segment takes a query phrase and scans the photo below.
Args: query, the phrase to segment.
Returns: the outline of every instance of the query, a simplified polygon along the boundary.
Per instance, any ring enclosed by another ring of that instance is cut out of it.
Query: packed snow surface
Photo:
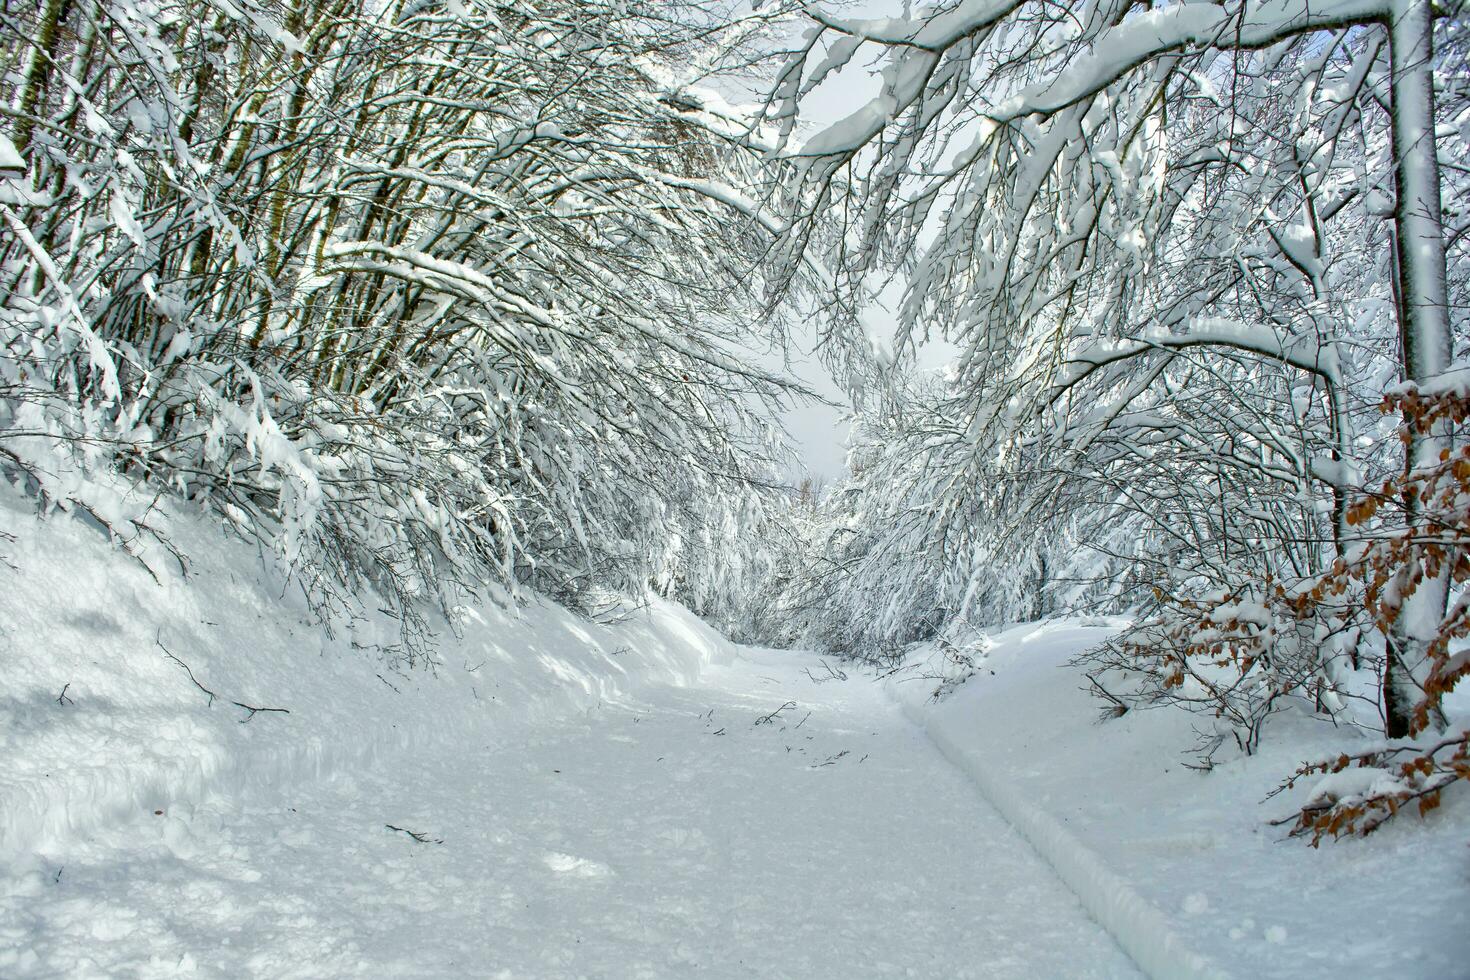
[[[1038,858],[868,683],[854,681],[819,692],[782,657],[743,656],[694,686],[653,691],[638,703],[602,707],[552,724],[473,732],[433,750],[384,754],[375,764],[240,797],[220,793],[113,824],[29,862],[6,900],[10,975],[58,972],[286,976],[361,975],[938,977],[1129,976],[1131,965]],[[788,699],[799,703],[770,725],[754,724]]]
[[[198,556],[190,582],[150,574],[79,522],[60,515],[42,524],[9,496],[1,502],[13,599],[0,612],[0,652],[6,667],[0,789],[5,815],[0,864],[0,977],[85,976],[925,977],[1134,976],[1135,967],[1046,865],[870,678],[839,679],[806,655],[733,648],[684,610],[659,603],[610,625],[588,623],[547,604],[466,614],[461,637],[443,636],[436,669],[401,667],[367,640],[373,624],[326,638],[253,552],[179,520],[175,537]],[[290,709],[252,716],[228,701]],[[165,648],[219,697],[212,704]]]

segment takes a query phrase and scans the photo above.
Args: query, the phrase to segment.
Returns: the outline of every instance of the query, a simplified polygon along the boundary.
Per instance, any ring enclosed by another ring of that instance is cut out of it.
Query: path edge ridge
[[[1099,856],[1049,814],[1029,802],[987,766],[977,751],[963,746],[943,724],[925,716],[920,707],[899,696],[884,682],[884,694],[897,705],[906,719],[919,729],[949,763],[962,772],[982,796],[1031,846],[1095,920],[1146,975],[1161,980],[1228,980],[1229,974],[1189,945],[1158,907],[1143,897]]]

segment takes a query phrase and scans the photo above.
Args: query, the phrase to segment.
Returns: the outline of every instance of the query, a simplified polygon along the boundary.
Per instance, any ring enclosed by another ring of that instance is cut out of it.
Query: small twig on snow
[[[405,828],[390,824],[385,824],[386,828],[396,832],[402,833],[407,835],[417,842],[427,844],[440,844],[444,843],[443,838],[433,838],[424,833],[416,832]]]
[[[255,714],[260,713],[279,713],[286,714],[290,713],[288,709],[273,707],[261,707],[253,706],[237,701],[230,701],[235,706],[243,709],[248,712],[247,716],[241,720],[242,724],[252,720]]]
[[[754,723],[755,726],[772,723],[775,718],[783,711],[789,709],[793,709],[797,707],[797,702],[793,701],[788,701],[769,714],[759,717]]]
[[[193,673],[189,665],[173,654],[161,643],[161,635],[155,638],[157,644],[167,657],[183,668],[186,672],[191,682],[209,698],[206,706],[211,707],[215,700],[223,698],[203,685]],[[229,703],[246,711],[247,715],[241,720],[241,724],[249,722],[259,713],[275,713],[290,714],[289,709],[273,707],[260,707],[229,699]]]
[[[1085,674],[1094,694],[1110,702],[1109,706],[1101,709],[1101,720],[1109,720],[1121,717],[1128,712],[1129,708],[1128,704],[1108,690],[1091,674]]]
[[[847,681],[848,675],[844,672],[834,668],[823,659],[819,661],[821,665],[826,671],[826,675],[819,677],[813,674],[810,668],[803,668],[803,670],[811,681],[815,684],[823,683],[834,680],[841,681]]]
[[[75,704],[74,699],[71,699],[67,694],[70,685],[68,681],[63,687],[57,699],[57,703],[63,707],[68,704]]]
[[[169,659],[173,661],[184,669],[192,683],[208,697],[207,706],[211,706],[218,696],[212,691],[199,682],[188,665],[169,651],[162,643],[160,634],[156,639],[156,643]]]

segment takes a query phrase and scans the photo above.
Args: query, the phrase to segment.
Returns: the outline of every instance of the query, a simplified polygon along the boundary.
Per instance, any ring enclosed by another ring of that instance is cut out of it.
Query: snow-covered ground
[[[1117,629],[1094,621],[1058,620],[1001,630],[975,645],[989,650],[975,660],[975,675],[936,701],[937,677],[956,676],[952,663],[935,647],[918,648],[886,684],[910,715],[1035,844],[1137,960],[1161,975],[1176,975],[1202,959],[1200,972],[1245,977],[1470,977],[1470,800],[1460,788],[1424,821],[1408,813],[1365,838],[1324,843],[1315,850],[1269,824],[1301,803],[1310,783],[1268,801],[1266,796],[1304,760],[1335,755],[1353,744],[1350,733],[1302,716],[1276,716],[1258,754],[1224,761],[1207,774],[1183,766],[1201,718],[1170,708],[1136,711],[1104,722],[1080,671],[1066,663]],[[1469,714],[1462,691],[1449,710]]]
[[[196,519],[175,514],[167,529],[191,560],[188,578],[153,554],[151,573],[83,522],[61,514],[42,522],[24,498],[1,489],[0,719],[0,976],[424,976],[597,977],[1130,976],[1141,966],[1153,975],[1457,977],[1470,959],[1470,808],[1454,797],[1426,821],[1402,818],[1368,839],[1309,849],[1266,823],[1290,810],[1290,798],[1259,802],[1305,754],[1341,746],[1342,732],[1305,729],[1203,775],[1181,766],[1191,719],[1173,711],[1134,712],[1103,723],[1068,658],[1106,636],[1111,627],[1064,621],[997,632],[975,675],[936,703],[937,651],[922,649],[883,685],[848,667],[845,680],[810,655],[734,647],[683,609],[660,602],[603,625],[546,603],[465,610],[458,633],[439,636],[436,666],[407,668],[392,654],[393,624],[370,618],[328,636],[269,561]]]
[[[170,529],[194,562],[191,582],[151,574],[75,519],[36,520],[22,499],[0,495],[7,600],[0,612],[0,657],[6,681],[0,706],[0,976],[427,976],[596,977],[1132,976],[1136,968],[1057,877],[873,682],[834,680],[809,656],[733,648],[682,609],[659,603],[612,626],[591,625],[545,603],[515,614],[487,607],[467,617],[462,638],[443,636],[437,670],[394,671],[376,648],[392,638],[382,623],[327,638],[257,554],[185,518]],[[290,711],[250,714],[229,701]],[[212,705],[188,675],[219,695]]]

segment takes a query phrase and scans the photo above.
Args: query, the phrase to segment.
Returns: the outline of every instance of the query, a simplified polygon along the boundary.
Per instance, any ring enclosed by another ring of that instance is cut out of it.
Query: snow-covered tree
[[[912,403],[875,447],[885,466],[924,476],[899,484],[909,534],[875,542],[860,561],[882,568],[907,561],[964,577],[946,595],[973,603],[1002,572],[985,554],[1033,564],[1040,545],[1066,539],[1097,547],[1166,621],[1172,599],[1192,600],[1319,573],[1356,543],[1346,520],[1348,500],[1403,464],[1377,403],[1395,382],[1428,383],[1448,369],[1455,336],[1467,328],[1465,266],[1470,249],[1464,226],[1470,179],[1453,161],[1467,145],[1466,33],[1456,4],[1384,0],[1047,4],[1017,0],[944,0],[893,17],[852,19],[814,8],[773,89],[764,118],[781,133],[789,201],[783,257],[816,256],[831,272],[835,309],[858,307],[889,276],[904,280],[898,350],[936,334],[959,346],[958,365],[943,392]],[[1424,650],[1445,601],[1444,575],[1421,583],[1373,660],[1385,684],[1384,729],[1400,735],[1423,696]],[[1266,680],[1318,705],[1362,654],[1339,634],[1305,643],[1301,657]],[[879,63],[880,90],[846,119],[798,141],[802,104],[820,84]],[[1410,466],[1437,461],[1445,440],[1410,428]],[[894,482],[853,483],[867,514]],[[869,342],[838,324],[832,338],[839,355]],[[914,592],[906,628],[912,632],[930,601]],[[810,232],[836,214],[845,233],[825,239]],[[868,580],[925,583],[935,580],[923,571]],[[936,603],[958,614],[965,601]]]

